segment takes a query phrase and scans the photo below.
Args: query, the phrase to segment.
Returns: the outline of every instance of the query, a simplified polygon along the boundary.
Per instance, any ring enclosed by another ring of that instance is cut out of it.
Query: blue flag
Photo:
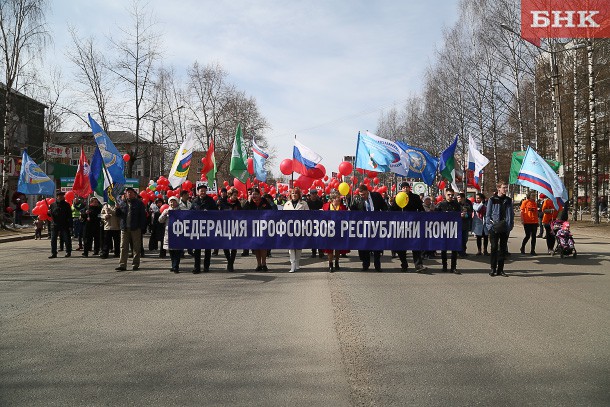
[[[411,146],[401,141],[396,141],[396,144],[406,152],[409,157],[409,162],[410,162],[408,174],[407,176],[411,178],[419,178],[423,180],[425,184],[432,185],[435,180],[436,171],[438,164],[438,160],[432,156],[425,150]]]
[[[516,184],[531,188],[548,196],[553,202],[556,209],[559,209],[559,204],[563,204],[568,198],[568,193],[562,181],[545,160],[530,147],[528,147],[518,174]]]
[[[110,185],[108,192],[109,198],[113,200],[117,193],[120,193],[125,183],[124,170],[124,166],[125,164],[121,155],[108,136],[95,120],[89,115],[88,115],[91,127],[96,143],[101,155],[105,170],[106,180],[107,184]]]
[[[407,176],[409,165],[409,156],[396,143],[388,139],[382,138],[368,132],[362,135],[359,131],[356,152],[356,157],[355,166],[358,168],[380,172],[393,172],[402,176]]]
[[[267,176],[266,171],[264,168],[265,163],[269,156],[269,155],[260,148],[253,140],[253,146],[252,146],[254,166],[254,172],[255,176],[259,181],[266,182]]]
[[[55,192],[55,184],[40,168],[29,156],[25,150],[23,152],[21,169],[18,181],[17,191],[27,195],[38,195],[53,196]]]

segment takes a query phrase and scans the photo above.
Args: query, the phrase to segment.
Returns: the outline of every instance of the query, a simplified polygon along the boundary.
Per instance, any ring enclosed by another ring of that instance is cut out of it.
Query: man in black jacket
[[[207,184],[200,184],[197,188],[198,195],[192,202],[191,210],[196,210],[205,211],[218,209],[216,203],[211,196],[207,195]],[[197,249],[193,251],[195,264],[192,273],[197,274],[201,272],[201,249]],[[209,270],[211,258],[211,249],[207,248],[204,251],[204,272],[208,272]]]
[[[453,189],[447,188],[445,191],[445,200],[439,203],[435,211],[446,212],[457,212],[461,213],[461,207],[459,203],[455,200],[455,193]],[[458,251],[451,251],[451,272],[455,274],[461,274],[457,269],[457,261]],[[447,251],[443,250],[441,253],[443,272],[447,272]]]
[[[405,192],[408,197],[407,204],[401,209],[395,201],[389,210],[395,211],[418,212],[425,212],[420,196],[411,192],[411,184],[404,182],[401,185],[401,192]],[[422,258],[422,251],[416,250],[412,251],[415,268],[417,272],[423,272],[425,269]],[[408,264],[406,252],[405,250],[398,250],[396,253],[401,261],[401,269],[406,272],[408,269]]]
[[[56,201],[52,204],[50,206],[48,214],[52,218],[53,226],[51,232],[51,247],[52,253],[49,258],[57,258],[57,245],[58,235],[65,243],[66,252],[65,257],[70,257],[72,249],[70,229],[72,218],[72,210],[70,205],[65,200],[65,192],[59,191],[56,196]]]
[[[130,187],[125,189],[125,199],[117,202],[116,214],[121,220],[121,246],[120,265],[114,270],[119,271],[125,271],[128,258],[130,244],[133,252],[133,260],[132,265],[134,271],[139,269],[141,253],[142,235],[142,230],[145,230],[147,223],[145,207],[142,201],[138,198],[134,189]]]
[[[377,192],[370,192],[365,184],[361,184],[358,189],[358,196],[355,197],[350,206],[350,210],[365,211],[387,211],[388,207],[381,194]],[[366,271],[370,268],[371,251],[367,250],[358,250],[360,260],[362,261],[362,270]],[[373,259],[374,267],[377,272],[381,272],[381,255],[382,251],[373,251]]]

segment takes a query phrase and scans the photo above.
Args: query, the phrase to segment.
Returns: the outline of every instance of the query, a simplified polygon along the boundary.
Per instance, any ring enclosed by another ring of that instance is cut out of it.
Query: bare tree
[[[5,199],[8,192],[8,174],[7,169],[9,155],[13,152],[13,143],[11,131],[12,123],[12,94],[16,89],[17,81],[23,74],[28,64],[38,56],[48,37],[45,20],[46,0],[1,0],[0,5],[0,50],[2,57],[0,64],[0,68],[3,72],[4,88],[4,98],[0,110],[3,120],[3,159],[1,185],[0,213],[4,213]],[[5,227],[3,215],[0,219],[0,227]]]
[[[74,79],[76,84],[80,85],[80,98],[86,106],[93,104],[97,112],[102,127],[107,133],[109,130],[109,121],[108,117],[109,105],[116,82],[108,68],[108,62],[104,56],[104,53],[100,51],[93,37],[85,38],[80,38],[74,27],[69,27],[69,31],[71,35],[73,44],[73,48],[68,51],[68,57],[77,69]],[[84,111],[75,111],[69,108],[69,111],[80,119],[88,126],[89,124],[85,118]]]
[[[156,29],[154,18],[146,5],[135,0],[131,3],[130,12],[132,25],[128,28],[119,28],[122,35],[119,39],[112,38],[111,42],[118,57],[110,67],[124,85],[132,108],[126,116],[128,120],[135,122],[135,138],[133,147],[129,154],[130,158],[127,170],[128,176],[132,176],[134,164],[140,157],[140,139],[143,122],[151,113],[153,105],[147,98],[154,83],[153,75],[155,70],[155,64],[161,58],[160,47],[161,43],[160,34]]]

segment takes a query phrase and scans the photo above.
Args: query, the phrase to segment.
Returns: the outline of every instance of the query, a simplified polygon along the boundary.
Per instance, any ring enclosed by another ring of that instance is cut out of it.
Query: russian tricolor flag
[[[302,144],[295,139],[294,141],[293,156],[293,171],[299,173],[303,175],[307,175],[308,170],[314,169],[318,163],[322,160],[321,156],[312,150]]]

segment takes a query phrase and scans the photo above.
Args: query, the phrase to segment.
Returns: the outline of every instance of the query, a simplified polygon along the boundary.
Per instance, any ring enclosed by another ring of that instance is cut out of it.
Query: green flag
[[[515,184],[517,180],[517,177],[522,165],[523,159],[525,155],[526,151],[516,151],[512,153],[512,157],[509,178],[509,184]],[[549,165],[556,173],[559,171],[559,168],[562,164],[559,162],[554,160],[544,159]]]
[[[248,180],[249,174],[247,168],[247,156],[242,140],[243,136],[242,135],[241,125],[238,124],[233,145],[232,154],[230,164],[230,174],[244,183]]]

